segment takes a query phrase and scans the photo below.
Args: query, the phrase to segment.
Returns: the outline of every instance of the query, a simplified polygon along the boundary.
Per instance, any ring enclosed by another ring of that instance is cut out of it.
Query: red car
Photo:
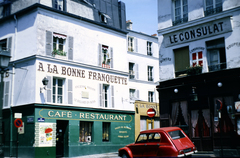
[[[175,127],[163,127],[165,128],[160,128],[142,131],[139,135],[135,143],[130,144],[118,150],[118,155],[123,158],[149,157],[153,158],[154,157],[182,157],[190,155],[197,152],[195,145],[192,142],[188,137],[183,131],[181,128]]]

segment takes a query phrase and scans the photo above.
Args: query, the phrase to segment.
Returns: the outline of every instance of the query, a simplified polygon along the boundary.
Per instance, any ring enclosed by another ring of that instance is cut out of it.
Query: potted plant
[[[187,75],[190,76],[200,74],[202,73],[202,66],[198,65],[197,65],[193,67],[188,67],[187,70]]]
[[[65,58],[67,53],[62,50],[54,49],[52,53],[53,58],[54,57],[58,57],[60,58],[64,57]]]

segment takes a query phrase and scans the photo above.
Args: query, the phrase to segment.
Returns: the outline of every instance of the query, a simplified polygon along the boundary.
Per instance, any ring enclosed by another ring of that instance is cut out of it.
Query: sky
[[[118,0],[124,2],[126,7],[126,21],[129,20],[131,20],[133,24],[132,25],[132,29],[133,31],[142,32],[149,35],[157,34],[158,22],[158,18],[157,20],[158,15],[157,10],[157,0]]]

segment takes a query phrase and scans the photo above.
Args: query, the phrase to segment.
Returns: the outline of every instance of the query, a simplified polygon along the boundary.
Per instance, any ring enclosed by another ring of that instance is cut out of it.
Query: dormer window
[[[56,10],[66,11],[66,0],[53,0],[53,8],[58,9]]]
[[[107,23],[108,22],[107,19],[111,19],[110,16],[107,15],[107,14],[100,12],[99,11],[100,17],[100,22]]]

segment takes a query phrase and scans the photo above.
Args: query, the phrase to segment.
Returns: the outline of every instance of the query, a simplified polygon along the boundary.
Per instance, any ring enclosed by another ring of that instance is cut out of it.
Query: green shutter
[[[189,48],[187,47],[183,47],[185,48],[182,48],[174,50],[175,64],[175,69],[176,73],[177,71],[181,71],[186,70],[186,68],[190,66],[189,53]]]

